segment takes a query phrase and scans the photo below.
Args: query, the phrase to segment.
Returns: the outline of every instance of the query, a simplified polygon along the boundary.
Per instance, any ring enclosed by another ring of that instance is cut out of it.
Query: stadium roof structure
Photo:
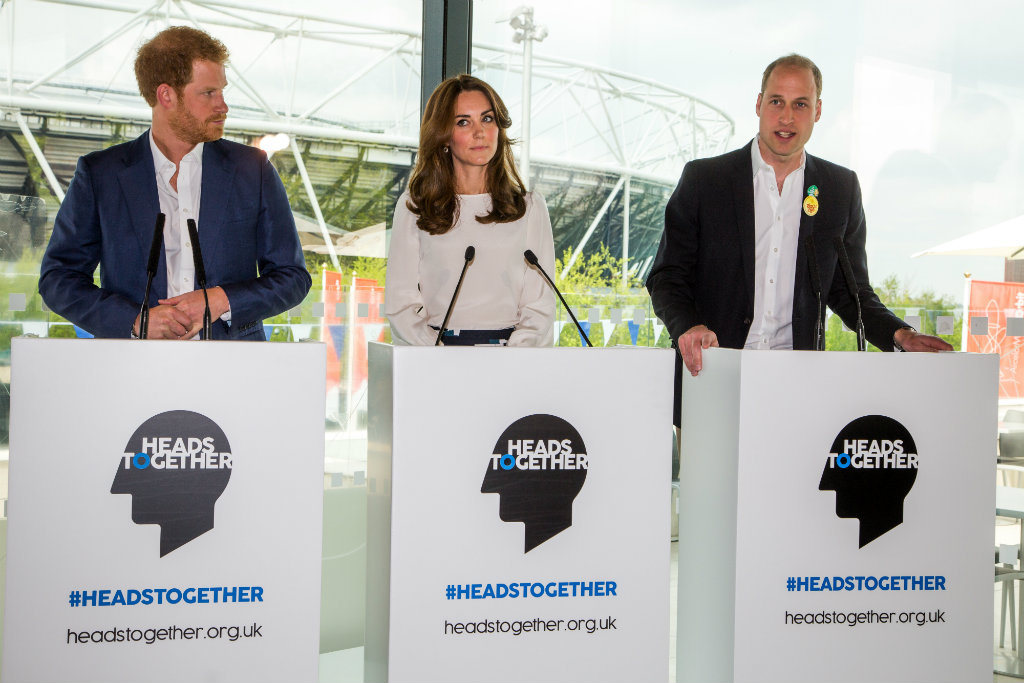
[[[151,112],[137,92],[131,66],[137,46],[167,25],[190,24],[214,34],[230,47],[227,137],[252,144],[269,135],[287,134],[286,146],[273,156],[296,212],[315,218],[332,261],[337,230],[353,231],[388,222],[407,179],[417,146],[421,39],[418,31],[301,12],[301,4],[262,7],[223,0],[153,0],[0,0],[0,54],[0,143],[0,193],[28,195],[42,182],[60,202],[80,155],[134,137],[147,128]],[[569,248],[573,260],[605,243],[617,257],[626,252],[629,271],[642,277],[649,267],[660,236],[664,205],[686,161],[723,152],[733,134],[734,124],[720,109],[690,94],[644,78],[591,65],[533,54],[527,73],[532,98],[529,137],[530,184],[547,198],[559,253]],[[501,93],[513,116],[512,137],[520,134],[524,64],[521,47],[473,44],[473,71]]]

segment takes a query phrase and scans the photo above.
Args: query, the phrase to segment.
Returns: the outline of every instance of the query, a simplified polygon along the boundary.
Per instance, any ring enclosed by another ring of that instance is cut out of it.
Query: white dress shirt
[[[754,313],[744,349],[793,349],[792,318],[797,253],[804,187],[805,156],[802,155],[799,168],[787,175],[780,195],[774,169],[762,159],[756,138],[751,147],[754,197],[755,256],[754,273]]]
[[[415,215],[407,208],[409,193],[403,193],[396,206],[388,258],[384,308],[391,325],[392,337],[396,344],[433,345],[438,334],[430,325],[441,326],[464,264],[467,246],[475,246],[475,256],[468,269],[448,326],[452,330],[494,330],[516,327],[508,342],[508,346],[551,346],[553,342],[554,294],[538,272],[527,264],[523,255],[526,249],[532,250],[545,270],[554,278],[554,251],[551,225],[545,202],[537,192],[526,194],[526,214],[519,220],[507,223],[479,223],[475,217],[489,213],[492,201],[489,194],[459,195],[459,217],[452,229],[442,235],[431,235],[418,228]]]
[[[194,262],[186,221],[191,218],[199,225],[199,214],[201,199],[203,142],[198,144],[182,158],[179,167],[165,157],[156,144],[151,131],[149,137],[154,163],[161,212],[166,216],[164,231],[164,246],[167,275],[167,298],[193,291],[196,287]],[[171,186],[170,181],[177,169],[177,191]]]
[[[166,214],[163,236],[167,281],[167,299],[193,291],[199,286],[195,281],[195,265],[187,223],[189,217],[195,221],[198,229],[201,200],[203,143],[199,143],[183,157],[178,168],[177,191],[171,186],[170,181],[176,170],[175,164],[165,157],[156,144],[150,131],[149,138],[153,158],[161,213]],[[231,313],[230,308],[219,318],[230,325]]]

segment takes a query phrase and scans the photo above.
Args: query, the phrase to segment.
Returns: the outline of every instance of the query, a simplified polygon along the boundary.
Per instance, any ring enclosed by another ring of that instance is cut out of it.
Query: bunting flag
[[[640,327],[638,323],[633,320],[626,321],[627,322],[632,345],[636,347],[638,340],[638,335]]]
[[[296,342],[303,339],[309,339],[311,336],[313,325],[311,324],[294,324],[292,327],[293,337]]]
[[[652,342],[652,346],[656,346],[660,338],[664,325],[655,318],[653,321],[653,331],[654,333]]]
[[[604,346],[608,346],[612,337],[613,332],[616,326],[611,320],[601,320],[602,325],[604,334]]]
[[[344,349],[346,328],[345,324],[333,324],[326,326],[332,344],[336,359],[340,360]]]
[[[566,322],[561,320],[556,320],[554,327],[554,333],[555,345],[558,345],[563,327],[567,324]]]
[[[589,321],[580,321],[579,325],[582,330],[583,334],[580,334],[580,342],[581,346],[588,346],[584,339],[583,335],[584,333],[589,339],[591,325]]]
[[[375,341],[380,341],[385,324],[381,323],[367,323],[363,325],[364,329],[364,337],[366,342]]]
[[[348,311],[348,299],[341,274],[333,271],[323,270],[322,301],[324,307],[323,316],[320,321],[321,328],[320,339],[334,349],[327,353],[325,368],[325,385],[327,392],[338,389],[341,380],[344,357],[347,347],[345,340]],[[339,330],[331,330],[335,325],[340,326]]]

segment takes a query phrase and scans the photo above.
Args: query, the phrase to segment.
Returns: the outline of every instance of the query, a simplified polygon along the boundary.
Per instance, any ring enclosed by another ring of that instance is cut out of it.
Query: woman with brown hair
[[[407,190],[400,199],[395,210],[386,279],[385,308],[395,344],[434,345],[468,254],[473,253],[443,338],[444,345],[506,344],[512,346],[550,346],[553,341],[554,296],[541,275],[524,260],[524,251],[532,250],[547,273],[554,273],[554,249],[549,216],[543,199],[537,192],[527,192],[516,170],[506,130],[512,125],[503,101],[487,83],[465,74],[441,82],[429,98],[421,124],[419,153]]]

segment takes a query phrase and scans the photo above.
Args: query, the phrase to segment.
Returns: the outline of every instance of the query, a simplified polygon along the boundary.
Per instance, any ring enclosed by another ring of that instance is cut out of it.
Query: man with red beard
[[[197,29],[181,26],[163,30],[139,49],[134,67],[140,91],[152,109],[152,128],[133,141],[81,157],[57,217],[42,263],[39,290],[48,307],[98,337],[139,336],[141,301],[146,289],[148,255],[158,213],[165,214],[164,247],[151,290],[148,338],[194,339],[203,327],[204,297],[197,285],[188,221],[196,221],[205,266],[214,339],[265,340],[262,320],[299,305],[311,285],[284,187],[263,151],[221,139],[228,108],[224,100],[226,48],[220,41]],[[93,283],[96,266],[100,265],[100,287]]]
[[[715,346],[742,349],[815,349],[817,324],[826,304],[855,330],[857,307],[842,271],[836,240],[841,240],[851,263],[862,310],[867,339],[881,350],[932,351],[953,349],[938,337],[920,334],[885,308],[869,284],[865,246],[866,225],[858,180],[851,170],[805,153],[804,147],[821,115],[821,72],[811,60],[795,54],[777,59],[765,69],[755,111],[759,119],[759,135],[743,148],[718,157],[689,162],[666,208],[665,229],[647,283],[655,313],[665,323],[677,349],[675,420],[679,414],[679,385],[683,365],[695,376],[702,367],[702,350]],[[821,312],[816,294],[821,289]]]

